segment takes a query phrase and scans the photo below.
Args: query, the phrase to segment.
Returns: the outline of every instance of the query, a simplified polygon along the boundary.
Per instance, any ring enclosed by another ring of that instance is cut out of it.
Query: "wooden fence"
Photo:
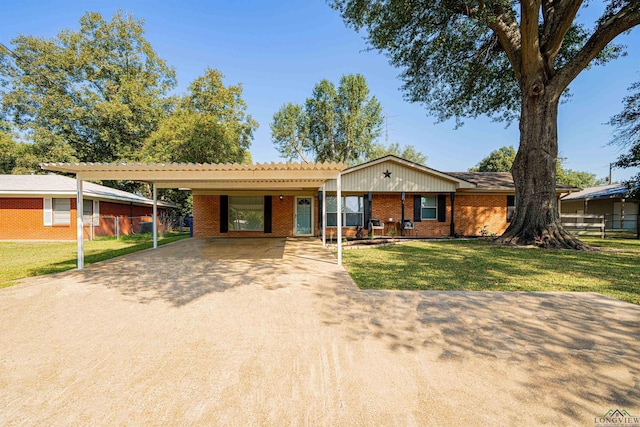
[[[561,214],[561,222],[564,227],[573,234],[578,235],[598,235],[603,239],[605,236],[605,215],[585,214]]]

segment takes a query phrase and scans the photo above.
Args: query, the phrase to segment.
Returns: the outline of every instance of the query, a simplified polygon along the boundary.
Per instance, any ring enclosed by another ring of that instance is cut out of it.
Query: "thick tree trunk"
[[[504,243],[517,244],[536,244],[546,247],[580,249],[588,249],[586,245],[568,232],[561,225],[555,188],[556,180],[556,166],[558,150],[557,128],[558,96],[543,91],[540,95],[523,95],[520,123],[520,144],[512,170],[516,193],[516,203],[515,214],[509,227],[497,241]]]

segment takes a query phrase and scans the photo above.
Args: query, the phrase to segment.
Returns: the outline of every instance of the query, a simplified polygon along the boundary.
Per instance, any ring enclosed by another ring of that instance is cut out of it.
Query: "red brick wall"
[[[402,206],[401,193],[374,193],[372,197],[372,218],[379,219],[385,223],[384,235],[390,235],[390,225],[387,220],[392,219],[395,226],[397,235],[401,235],[401,230],[400,225],[402,217]],[[437,236],[448,236],[450,233],[450,222],[451,214],[449,196],[447,193],[446,212],[445,222],[439,222],[436,220],[424,220],[414,223],[415,230],[411,232],[407,231],[406,235],[415,235],[424,237]],[[405,219],[413,221],[413,206],[414,194],[406,194],[405,199]],[[355,227],[343,227],[342,234],[345,237],[355,237]],[[337,232],[335,227],[327,229],[327,238],[330,238],[332,231],[335,239]],[[375,235],[382,235],[382,230],[376,230]],[[321,235],[321,228],[318,234]],[[367,202],[365,196],[365,206]]]
[[[0,240],[76,240],[76,203],[75,198],[71,199],[70,204],[70,224],[66,225],[60,225],[44,226],[44,216],[43,209],[44,203],[43,198],[0,198]]]
[[[219,220],[220,216],[219,212],[220,208],[220,196],[200,195],[193,195],[193,237],[210,237],[219,236],[220,234]]]
[[[285,196],[282,202],[274,195],[272,199],[273,214],[272,233],[244,231],[232,231],[220,235],[219,220],[220,196],[193,195],[194,215],[194,236],[199,237],[286,237],[294,235],[294,196]],[[466,195],[456,194],[455,199],[455,231],[458,235],[477,236],[481,228],[487,224],[487,231],[491,233],[502,234],[508,225],[506,221],[506,195]],[[383,194],[373,194],[372,203],[372,217],[386,222],[391,217],[396,224],[397,235],[400,235],[401,206],[401,193]],[[450,194],[446,194],[446,215],[444,223],[433,220],[424,220],[414,223],[415,231],[410,234],[425,237],[449,236],[450,232],[451,212]],[[413,220],[413,194],[406,194],[405,205],[405,219]],[[342,232],[343,237],[355,237],[355,227],[343,227]],[[336,227],[327,229],[327,238],[337,238]],[[321,236],[321,228],[316,217],[316,235]],[[316,196],[313,210],[315,218],[318,211]],[[384,233],[389,234],[388,225]]]
[[[451,207],[449,194],[446,195],[446,213],[444,222],[440,222],[436,219],[432,220],[428,220],[424,219],[419,222],[414,222],[414,231],[407,230],[405,236],[416,235],[420,237],[431,237],[450,236]],[[413,223],[414,217],[414,198],[415,194],[406,194],[405,201],[405,219],[411,220]],[[437,194],[420,194],[423,195],[435,195],[437,198]]]
[[[70,224],[66,225],[55,224],[51,226],[44,226],[43,198],[0,198],[0,240],[76,240],[76,198],[70,198]],[[100,201],[99,216],[119,216],[130,217],[130,204],[122,204]],[[115,231],[113,221],[101,217],[99,226],[95,228],[95,235],[113,235]],[[138,217],[147,215],[151,221],[152,207],[132,206],[133,216]],[[130,234],[132,230],[131,223],[128,219],[120,222],[120,234]],[[89,238],[90,224],[85,224],[85,238]],[[137,224],[139,220],[135,219],[133,229],[137,232]],[[159,214],[165,210],[158,208]]]
[[[272,196],[272,233],[265,233],[261,231],[235,231],[231,230],[227,233],[220,233],[220,196],[214,195],[193,195],[194,237],[288,237],[293,236],[294,226],[294,196],[284,196],[281,202],[277,194]],[[316,209],[316,204],[312,209]]]
[[[152,221],[153,208],[150,206],[139,206],[101,201],[99,209],[100,225],[94,229],[95,236],[116,235],[115,222],[113,218],[105,218],[102,216],[114,216],[118,217],[118,233],[121,235],[127,235],[139,232],[139,225],[141,221]],[[162,216],[166,209],[158,207],[158,216]]]
[[[455,202],[455,230],[457,234],[465,236],[476,236],[480,235],[479,231],[486,225],[487,232],[501,235],[509,225],[506,220],[507,210],[507,195],[456,195]]]

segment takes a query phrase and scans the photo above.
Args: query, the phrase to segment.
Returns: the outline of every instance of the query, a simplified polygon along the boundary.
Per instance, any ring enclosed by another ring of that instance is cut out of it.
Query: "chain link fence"
[[[101,215],[99,216],[89,217],[85,218],[84,225],[85,238],[92,240],[97,237],[106,236],[113,236],[117,238],[127,235],[153,233],[153,220],[152,216],[139,216],[135,217],[127,216],[117,216]],[[189,217],[165,216],[158,216],[158,233],[161,234],[169,232],[189,232]]]

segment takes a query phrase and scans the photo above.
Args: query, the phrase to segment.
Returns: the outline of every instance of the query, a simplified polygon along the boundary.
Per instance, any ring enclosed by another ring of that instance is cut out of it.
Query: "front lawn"
[[[495,245],[483,240],[414,241],[396,245],[374,248],[343,251],[344,266],[359,286],[364,289],[451,290],[520,291],[565,291],[596,292],[640,305],[640,240],[628,240],[583,238],[590,246],[603,248],[599,251],[585,252],[562,250],[548,250],[531,247],[510,247]]]
[[[77,243],[73,242],[0,242],[0,288],[14,285],[16,280],[28,277],[65,271],[76,267]],[[92,241],[85,242],[85,265],[153,247],[153,242],[151,234],[124,236],[118,240],[112,237],[98,238]],[[166,233],[158,238],[158,244],[161,245],[188,237],[190,234]]]

